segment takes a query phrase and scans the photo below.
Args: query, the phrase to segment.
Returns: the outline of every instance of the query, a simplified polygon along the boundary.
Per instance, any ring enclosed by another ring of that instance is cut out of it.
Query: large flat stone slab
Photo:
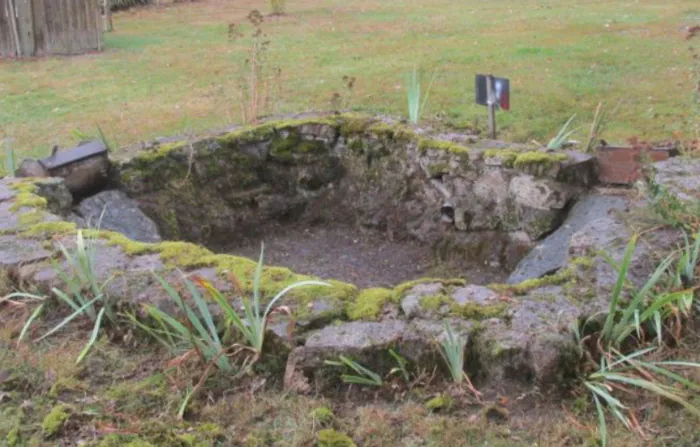
[[[566,220],[558,229],[539,244],[520,262],[506,282],[513,284],[529,279],[538,278],[556,271],[566,265],[570,242],[573,235],[591,222],[609,216],[613,210],[625,210],[628,203],[626,199],[618,196],[592,195],[585,197],[573,206]]]
[[[28,264],[41,261],[50,257],[51,253],[42,247],[42,244],[38,241],[19,238],[15,236],[0,236],[0,268],[13,268],[18,267],[24,264]]]

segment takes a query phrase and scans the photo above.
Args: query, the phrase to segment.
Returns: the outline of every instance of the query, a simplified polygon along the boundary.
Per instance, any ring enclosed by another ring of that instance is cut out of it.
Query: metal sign
[[[510,110],[510,96],[509,79],[494,77],[490,75],[476,75],[476,103],[480,105],[489,106],[488,80],[489,76],[491,78],[493,87],[493,95],[492,102],[499,108],[503,110]]]
[[[496,140],[496,126],[495,111],[498,107],[504,110],[510,110],[510,95],[509,80],[505,78],[498,78],[491,75],[476,75],[475,81],[476,91],[476,103],[487,106],[489,113],[489,137]]]

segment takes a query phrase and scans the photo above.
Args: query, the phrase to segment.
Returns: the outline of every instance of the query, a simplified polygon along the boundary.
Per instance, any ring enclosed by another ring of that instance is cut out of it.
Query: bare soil
[[[363,287],[392,287],[406,281],[426,276],[447,277],[463,277],[473,284],[485,284],[503,281],[509,273],[503,269],[477,265],[468,259],[453,259],[445,263],[438,261],[433,254],[433,250],[427,245],[411,239],[390,239],[386,234],[339,223],[325,223],[321,225],[311,225],[299,223],[277,225],[266,230],[264,235],[249,238],[236,246],[213,248],[217,251],[258,259],[261,243],[265,242],[265,264],[288,267],[296,273],[344,281]]]

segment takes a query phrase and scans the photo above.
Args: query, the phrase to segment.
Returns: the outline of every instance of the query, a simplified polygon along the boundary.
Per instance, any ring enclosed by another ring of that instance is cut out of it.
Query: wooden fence
[[[25,57],[49,55],[69,55],[102,50],[102,26],[101,11],[98,0],[0,0],[0,57]]]

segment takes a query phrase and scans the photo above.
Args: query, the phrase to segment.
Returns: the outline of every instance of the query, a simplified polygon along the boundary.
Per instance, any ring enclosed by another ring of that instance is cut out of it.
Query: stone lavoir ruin
[[[469,337],[468,370],[479,386],[497,388],[512,385],[557,384],[579,364],[570,328],[577,319],[605,310],[617,274],[599,253],[619,259],[629,237],[636,211],[650,199],[646,190],[597,188],[596,157],[574,151],[548,152],[461,135],[432,133],[382,119],[356,115],[329,115],[268,122],[194,140],[177,139],[153,143],[127,158],[111,160],[106,184],[79,203],[61,178],[4,178],[0,183],[0,266],[15,286],[47,293],[59,283],[51,263],[59,254],[58,243],[71,244],[76,229],[94,224],[106,206],[98,236],[97,273],[101,279],[112,278],[105,293],[127,307],[149,302],[174,312],[174,306],[153,276],[154,270],[175,283],[183,272],[207,278],[232,296],[236,295],[227,275],[233,273],[249,293],[260,240],[271,241],[261,286],[266,297],[309,275],[320,276],[333,286],[296,289],[283,303],[293,310],[298,325],[293,340],[285,339],[286,324],[281,320],[270,327],[286,348],[285,385],[298,391],[322,390],[334,383],[324,371],[324,361],[345,353],[380,372],[389,367],[388,348],[394,348],[411,361],[435,359],[434,340],[442,334],[445,320]],[[655,181],[680,200],[698,200],[689,190],[698,190],[691,162],[673,158],[655,164]],[[682,237],[673,230],[646,234],[647,243],[638,245],[631,272],[632,280],[643,278],[655,265],[655,244],[672,245]],[[305,256],[303,263],[294,258],[297,252]]]

